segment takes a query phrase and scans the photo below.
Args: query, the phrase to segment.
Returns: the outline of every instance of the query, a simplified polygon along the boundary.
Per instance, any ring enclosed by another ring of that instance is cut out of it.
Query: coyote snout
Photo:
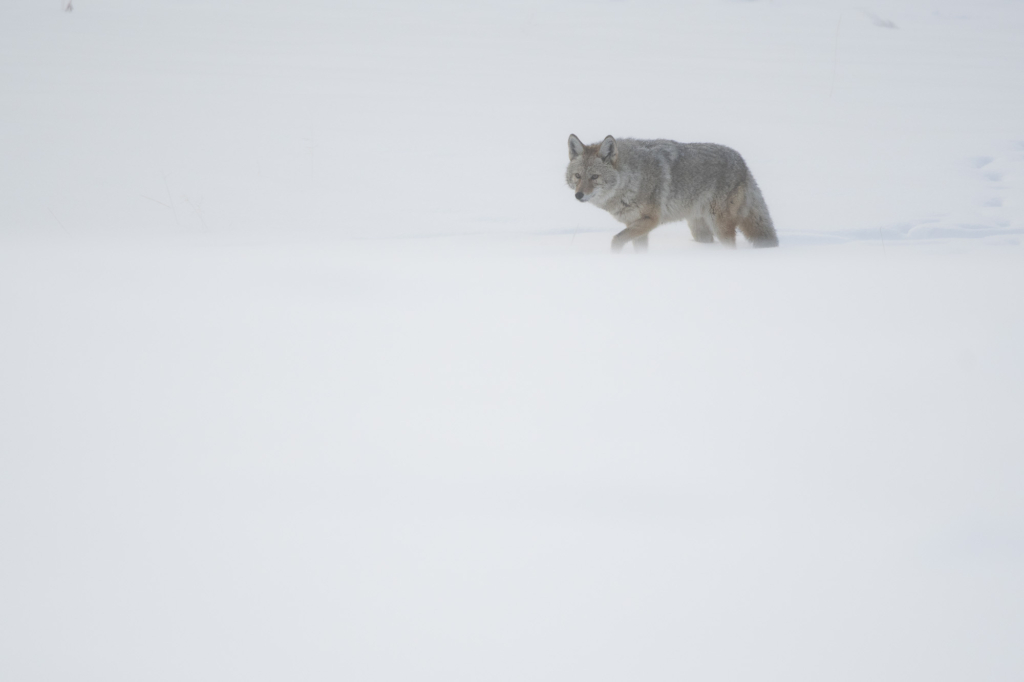
[[[661,224],[686,219],[696,242],[712,242],[716,238],[725,245],[734,246],[737,228],[756,247],[778,246],[778,239],[761,192],[740,155],[730,148],[714,144],[684,144],[668,140],[617,140],[609,135],[599,144],[585,145],[574,135],[569,135],[569,162],[565,178],[579,202],[590,202],[606,210],[628,227],[614,236],[611,248],[618,250],[631,240],[639,251],[646,247],[648,233]]]

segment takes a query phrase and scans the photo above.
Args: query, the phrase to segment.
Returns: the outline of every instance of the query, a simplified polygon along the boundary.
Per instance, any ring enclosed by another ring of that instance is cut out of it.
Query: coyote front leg
[[[620,251],[626,243],[633,241],[635,250],[640,251],[646,250],[647,246],[647,235],[658,225],[658,221],[654,217],[648,216],[642,216],[641,218],[631,223],[623,230],[614,236],[611,246],[613,251]]]

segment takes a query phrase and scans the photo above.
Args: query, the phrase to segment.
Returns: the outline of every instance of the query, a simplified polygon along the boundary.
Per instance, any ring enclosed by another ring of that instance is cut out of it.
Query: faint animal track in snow
[[[878,27],[894,29],[898,29],[898,26],[894,22],[880,17],[866,10],[863,10],[864,14],[868,17],[872,24]]]
[[[1020,191],[1024,174],[1024,141],[1010,141],[996,150],[994,154],[972,156],[964,159],[965,173],[974,200],[963,205],[960,209],[938,217],[923,218],[906,223],[883,226],[884,239],[895,241],[903,239],[970,238],[983,238],[993,243],[1020,244],[1020,235],[1024,235],[1024,224],[1021,220]]]
[[[976,217],[971,219],[981,218],[988,231],[1005,234],[1024,234],[1024,223],[1021,219],[1021,205],[1020,200],[1024,170],[1024,141],[1007,141],[1006,146],[991,156],[980,156],[969,158],[968,163],[975,170],[970,172],[975,177],[975,187],[977,192]],[[966,222],[968,215],[958,216]]]

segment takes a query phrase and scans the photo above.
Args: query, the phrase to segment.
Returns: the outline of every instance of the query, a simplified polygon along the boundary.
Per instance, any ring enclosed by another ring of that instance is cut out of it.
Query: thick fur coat
[[[735,246],[737,228],[756,247],[778,246],[778,239],[763,196],[740,154],[723,145],[700,143],[681,143],[669,140],[616,139],[609,135],[599,144],[585,145],[574,135],[569,135],[569,162],[565,179],[579,201],[592,203],[605,210],[628,227],[613,237],[612,248],[618,251],[631,240],[637,250],[646,248],[648,233],[662,223],[686,220],[696,242],[712,242],[716,236],[723,244]]]

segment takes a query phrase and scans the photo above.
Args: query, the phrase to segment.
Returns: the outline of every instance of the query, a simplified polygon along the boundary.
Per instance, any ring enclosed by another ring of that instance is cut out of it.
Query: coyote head
[[[568,142],[570,161],[566,171],[566,183],[575,190],[575,196],[579,201],[584,202],[600,197],[605,191],[615,186],[618,178],[616,163],[618,156],[618,146],[614,138],[609,135],[598,145],[583,145],[577,136],[570,134]]]

